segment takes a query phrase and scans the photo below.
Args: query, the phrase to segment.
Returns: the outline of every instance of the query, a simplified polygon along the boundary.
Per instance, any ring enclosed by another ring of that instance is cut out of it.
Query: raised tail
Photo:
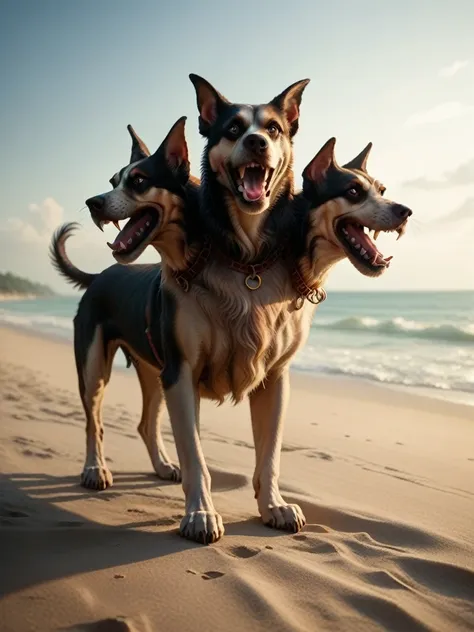
[[[59,227],[54,234],[50,245],[49,254],[52,263],[61,276],[71,283],[77,288],[83,289],[87,289],[98,275],[92,274],[81,271],[73,265],[66,253],[65,244],[67,240],[76,230],[80,225],[75,222],[70,222]]]

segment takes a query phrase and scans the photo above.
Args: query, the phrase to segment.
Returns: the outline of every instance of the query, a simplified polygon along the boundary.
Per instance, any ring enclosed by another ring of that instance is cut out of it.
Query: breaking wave
[[[398,317],[387,320],[381,320],[365,317],[350,317],[332,322],[321,322],[316,318],[313,326],[314,330],[323,329],[337,330],[348,332],[364,332],[372,334],[381,334],[391,336],[398,336],[437,341],[459,343],[474,343],[474,324],[460,326],[449,324],[434,324],[418,322]]]

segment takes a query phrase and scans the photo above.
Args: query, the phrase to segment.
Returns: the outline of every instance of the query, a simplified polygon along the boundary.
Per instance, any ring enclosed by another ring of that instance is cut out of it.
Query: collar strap
[[[164,370],[164,363],[158,352],[155,345],[153,341],[152,330],[152,310],[153,300],[155,296],[155,292],[154,294],[156,279],[151,285],[149,292],[145,310],[145,332],[152,354],[153,355],[160,373]]]
[[[273,250],[268,257],[259,263],[255,264],[242,263],[234,260],[230,260],[229,268],[238,272],[254,277],[269,269],[278,259],[282,257],[286,248],[286,244]],[[228,259],[226,255],[223,256]]]
[[[210,239],[207,236],[204,240],[203,246],[190,265],[185,270],[173,272],[173,277],[180,288],[185,292],[189,291],[190,284],[204,267],[208,261],[211,253],[212,248]]]
[[[306,299],[310,302],[316,305],[324,301],[327,296],[326,291],[321,287],[308,285],[296,265],[295,265],[291,273],[293,286],[300,299]]]

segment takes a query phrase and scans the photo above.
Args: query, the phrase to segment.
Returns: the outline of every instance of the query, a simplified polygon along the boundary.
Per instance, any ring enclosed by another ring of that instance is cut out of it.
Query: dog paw
[[[197,511],[186,514],[182,520],[180,526],[180,535],[185,538],[203,544],[210,544],[219,540],[224,535],[224,528],[221,516],[215,512]]]
[[[106,465],[96,466],[85,467],[81,475],[81,485],[88,489],[99,490],[104,490],[113,485],[113,478],[110,471]]]
[[[160,461],[158,464],[154,464],[154,468],[157,475],[160,479],[165,480],[176,482],[181,482],[181,472],[180,468],[176,465],[170,462],[164,462]]]
[[[284,504],[266,508],[260,512],[265,525],[272,528],[284,530],[291,532],[296,533],[302,529],[306,523],[306,519],[300,507],[295,504]]]

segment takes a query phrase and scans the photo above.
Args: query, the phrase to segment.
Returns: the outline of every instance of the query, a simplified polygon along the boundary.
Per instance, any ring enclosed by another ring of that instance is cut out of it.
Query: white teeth
[[[348,231],[344,228],[343,229],[343,233],[346,235],[348,235]]]
[[[121,249],[126,249],[126,245],[121,241],[120,240],[120,245]]]
[[[360,244],[357,243],[355,246],[355,247],[358,251],[361,247]]]
[[[244,192],[244,188],[243,185],[239,185],[238,190],[240,190],[238,191],[242,193]]]
[[[245,172],[245,166],[243,166],[238,168],[238,171],[241,179],[243,179]]]
[[[127,245],[131,245],[133,240],[131,239],[133,238],[130,238],[127,243],[129,244]]]
[[[368,260],[369,258],[370,257],[366,254],[363,256],[365,257],[363,258]]]
[[[379,236],[380,232],[379,230],[375,231],[374,230],[374,235],[373,237],[374,241],[377,240],[378,236]]]
[[[144,228],[143,226],[140,230],[140,234],[143,234],[145,229]]]
[[[352,243],[356,243],[355,237],[354,239],[352,236],[351,241]]]
[[[149,227],[150,226],[150,222],[148,222],[150,221],[146,222],[146,226]]]
[[[365,255],[367,251],[363,248],[362,247],[360,251],[361,255]]]
[[[99,222],[99,227],[101,231],[103,231],[103,227],[105,223],[103,220]]]

